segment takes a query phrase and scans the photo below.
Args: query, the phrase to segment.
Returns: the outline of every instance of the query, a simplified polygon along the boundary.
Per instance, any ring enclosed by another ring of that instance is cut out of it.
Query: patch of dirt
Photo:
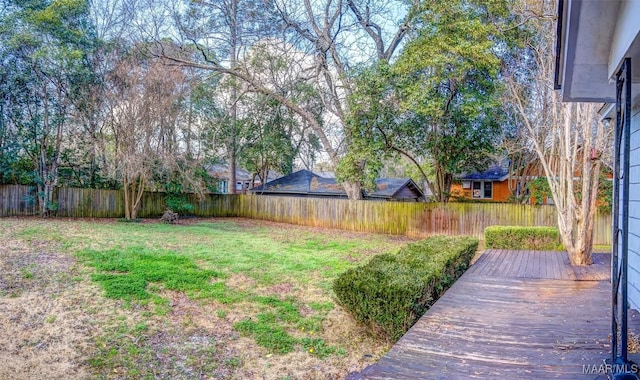
[[[166,367],[171,365],[186,368],[181,357],[190,356],[192,365],[194,358],[201,357],[201,351],[215,342],[215,353],[209,356],[209,361],[217,363],[216,370],[209,375],[216,379],[230,378],[275,380],[284,378],[299,379],[342,379],[351,372],[360,371],[368,365],[375,363],[390,347],[390,343],[368,333],[365,328],[359,325],[344,310],[337,306],[329,312],[324,322],[323,331],[311,337],[321,337],[330,345],[342,347],[346,352],[345,356],[333,355],[322,360],[301,349],[285,355],[273,354],[258,346],[252,338],[242,337],[232,328],[235,323],[259,312],[255,304],[235,304],[231,307],[215,301],[200,302],[191,300],[179,292],[166,292],[162,294],[169,296],[172,307],[169,317],[174,330],[180,333],[162,334],[148,338],[155,351],[164,351],[172,355],[161,355],[155,365],[159,366],[158,373],[168,373]],[[294,297],[310,302],[314,301],[327,302],[326,296],[302,288],[292,292]],[[189,341],[189,337],[197,335],[207,340],[202,348],[194,349],[183,348],[182,352],[177,348]],[[316,312],[306,306],[299,310],[304,317]],[[187,372],[178,372],[174,369],[173,376],[180,374],[189,377]],[[265,294],[270,287],[259,290],[258,294]],[[283,286],[287,288],[286,284],[278,284],[276,288]],[[217,313],[221,310],[225,312],[221,315]],[[197,371],[189,374],[197,375]]]
[[[226,286],[237,290],[244,291],[251,290],[256,287],[256,280],[242,273],[234,273],[227,279],[225,281]]]
[[[113,318],[113,310],[123,310],[118,302],[103,298],[103,291],[91,283],[83,269],[71,255],[59,252],[55,244],[37,239],[21,240],[15,233],[25,227],[47,222],[40,220],[20,220],[0,224],[0,238],[3,243],[0,249],[0,332],[0,379],[79,379],[92,378],[92,370],[87,360],[96,353],[96,338],[103,334],[105,325]]]
[[[2,275],[0,282],[0,345],[0,378],[24,379],[47,378],[86,378],[90,376],[86,366],[86,360],[93,348],[93,339],[101,330],[99,316],[86,313],[84,306],[100,295],[95,287],[82,285],[73,280],[73,276],[78,275],[74,259],[58,252],[36,241],[33,246],[13,237],[5,230],[3,238],[3,245],[0,249],[0,271]]]
[[[252,339],[241,338],[231,343],[237,352],[242,352],[243,366],[235,373],[240,378],[251,378],[273,380],[286,378],[297,379],[342,379],[352,372],[360,371],[368,365],[375,363],[389,348],[389,344],[367,334],[356,324],[354,320],[340,309],[337,308],[330,312],[325,321],[324,330],[320,335],[329,345],[341,345],[345,350],[345,356],[333,355],[324,359],[320,359],[301,350],[284,355],[272,355],[263,349],[256,346]],[[348,342],[348,346],[344,347],[344,342]]]
[[[18,296],[24,292],[35,291],[52,287],[58,287],[61,291],[64,287],[69,285],[69,275],[74,264],[75,260],[63,255],[58,254],[54,252],[42,252],[32,253],[23,249],[16,249],[14,242],[11,247],[4,247],[11,251],[2,254],[2,258],[0,262],[0,271],[3,275],[0,279],[0,295],[6,294],[12,297]]]
[[[227,379],[234,378],[235,367],[241,364],[239,353],[228,348],[226,344],[228,337],[224,335],[219,336],[206,329],[189,328],[191,329],[165,329],[157,331],[145,338],[145,344],[150,351],[154,353],[153,357],[146,361],[148,372],[153,374],[155,378],[212,379]]]
[[[325,338],[329,344],[339,344],[339,342],[347,342],[345,349],[348,353],[342,365],[346,370],[344,376],[353,371],[359,371],[378,360],[391,348],[392,343],[382,336],[375,336],[365,327],[355,321],[345,310],[338,306],[328,313],[323,325]]]
[[[280,283],[282,284],[277,284],[266,288],[265,291],[267,294],[279,296],[285,296],[289,295],[293,292],[294,288],[294,285],[290,283]]]
[[[3,364],[0,368],[0,378],[26,379],[47,378],[84,378],[89,375],[84,363],[92,345],[90,337],[96,334],[99,328],[95,320],[73,310],[77,303],[82,302],[82,294],[65,294],[57,300],[51,299],[43,300],[40,294],[28,293],[19,297],[1,300],[0,313],[4,317],[0,327],[0,344],[3,348],[0,354],[0,360]]]

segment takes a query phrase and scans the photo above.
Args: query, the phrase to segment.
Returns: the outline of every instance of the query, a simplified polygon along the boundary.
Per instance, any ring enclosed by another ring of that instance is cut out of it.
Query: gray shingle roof
[[[256,187],[251,190],[254,192],[276,192],[299,193],[308,193],[310,190],[310,185],[313,178],[322,178],[308,170],[301,170],[288,175],[266,183],[266,184]]]
[[[347,195],[342,186],[336,182],[335,178],[326,178],[307,170],[301,170],[286,176],[285,176],[252,189],[253,193],[274,194],[298,194],[322,196],[329,196],[346,197]],[[391,198],[406,186],[413,188],[421,197],[423,194],[415,183],[409,178],[383,178],[376,180],[376,191],[369,193],[365,193],[365,197],[380,198]]]

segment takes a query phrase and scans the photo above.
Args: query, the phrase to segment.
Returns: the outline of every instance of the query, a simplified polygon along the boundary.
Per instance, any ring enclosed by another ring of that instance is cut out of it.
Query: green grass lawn
[[[82,309],[101,321],[101,333],[91,338],[93,346],[86,360],[90,373],[103,378],[122,377],[144,378],[165,377],[197,378],[209,376],[216,378],[239,378],[257,375],[268,378],[295,378],[315,373],[338,377],[343,376],[357,363],[362,366],[383,353],[387,343],[368,335],[334,304],[330,284],[338,274],[375,254],[396,250],[408,241],[404,238],[323,230],[239,219],[194,221],[179,225],[116,222],[18,220],[7,219],[0,222],[4,237],[36,249],[54,249],[77,261],[70,283],[76,287],[93,286],[98,290],[99,298],[82,304]],[[25,283],[40,275],[30,264],[19,269]],[[61,323],[59,317],[48,315],[51,324]],[[104,304],[115,305],[114,312],[104,310]],[[20,291],[4,296],[21,297]]]

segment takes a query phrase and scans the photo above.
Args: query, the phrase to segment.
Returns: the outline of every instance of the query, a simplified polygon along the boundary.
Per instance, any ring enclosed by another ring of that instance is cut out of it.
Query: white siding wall
[[[640,311],[640,106],[636,105],[632,113],[631,143],[630,160],[630,190],[629,209],[630,213],[629,228],[629,267],[628,276],[629,281],[628,292],[630,307]]]

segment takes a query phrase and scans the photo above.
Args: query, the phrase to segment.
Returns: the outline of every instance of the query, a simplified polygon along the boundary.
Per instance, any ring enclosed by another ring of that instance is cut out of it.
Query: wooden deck
[[[610,311],[609,255],[595,254],[594,265],[586,268],[574,268],[570,266],[566,252],[548,252],[488,250],[480,258],[391,349],[379,362],[352,376],[358,379],[607,379],[603,373],[584,373],[584,367],[600,366],[609,355]]]

